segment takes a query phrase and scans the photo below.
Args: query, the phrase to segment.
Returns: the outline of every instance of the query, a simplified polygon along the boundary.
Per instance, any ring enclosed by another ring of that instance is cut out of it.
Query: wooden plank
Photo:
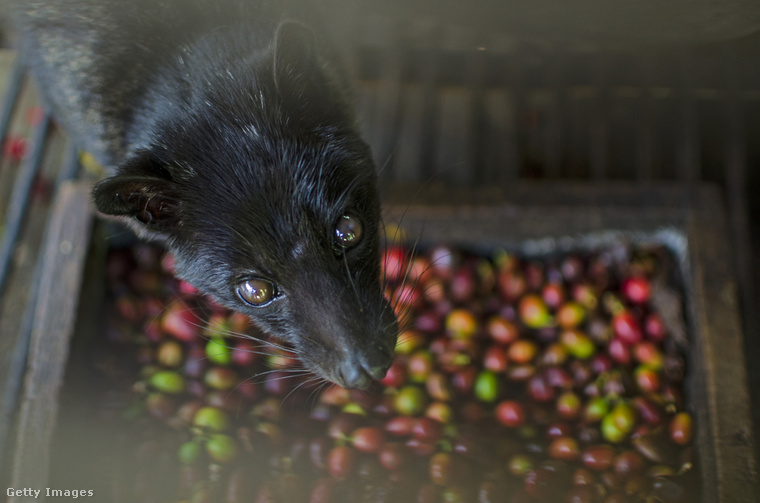
[[[45,240],[39,300],[36,309],[27,371],[25,379],[23,401],[20,411],[12,478],[10,488],[45,488],[48,479],[50,447],[57,416],[58,400],[68,354],[68,348],[74,325],[86,255],[89,243],[93,214],[89,201],[89,184],[65,182],[59,191],[53,206],[49,230]],[[28,496],[13,497],[8,498],[8,503],[20,503],[35,500]]]
[[[752,228],[752,220],[749,213],[750,203],[747,197],[751,189],[751,172],[748,161],[749,153],[747,142],[748,116],[739,99],[739,81],[737,73],[738,58],[729,53],[725,55],[725,60],[729,97],[725,104],[726,118],[725,150],[726,190],[727,209],[729,214],[733,256],[738,283],[742,309],[745,352],[751,355],[760,354],[760,317],[757,312],[756,277],[759,261],[753,261]],[[752,410],[755,428],[760,424],[760,372],[749,372]]]
[[[23,383],[38,294],[44,255],[43,243],[53,202],[51,197],[64,182],[73,178],[78,164],[77,150],[70,143],[62,157],[60,150],[62,135],[51,134],[46,150],[45,160],[40,168],[40,175],[60,166],[50,200],[46,196],[32,204],[17,245],[13,270],[9,278],[7,292],[0,300],[0,363],[0,389],[2,393],[0,397],[0,474],[4,474],[0,484],[11,475],[5,467],[12,462],[5,446],[10,445],[10,434],[15,424]]]
[[[704,500],[731,503],[758,502],[758,475],[755,454],[755,441],[752,428],[744,344],[740,319],[738,289],[732,264],[726,214],[716,193],[716,203],[697,208],[693,213],[689,225],[689,238],[692,262],[691,317],[695,322],[693,327],[699,355],[703,360],[699,368],[699,378],[704,381],[704,389],[698,396],[701,401],[693,406],[698,424],[703,425],[697,430],[703,472],[709,482],[703,483]]]

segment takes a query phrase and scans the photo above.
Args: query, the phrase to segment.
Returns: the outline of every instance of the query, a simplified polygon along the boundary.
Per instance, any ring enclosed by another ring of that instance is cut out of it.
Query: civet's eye
[[[361,221],[356,217],[350,214],[345,214],[338,219],[335,225],[334,233],[335,243],[338,247],[345,248],[351,248],[357,245],[361,240],[363,232]]]
[[[277,295],[277,290],[275,285],[271,282],[265,279],[257,278],[252,278],[240,283],[237,288],[237,292],[240,298],[249,305],[256,307],[260,307],[265,305],[272,301]]]

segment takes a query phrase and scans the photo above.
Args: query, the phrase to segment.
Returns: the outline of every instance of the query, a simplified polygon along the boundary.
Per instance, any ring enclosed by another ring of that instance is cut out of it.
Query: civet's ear
[[[178,196],[175,185],[170,181],[159,177],[118,175],[97,183],[92,192],[94,202],[98,210],[104,214],[120,218],[135,227],[145,238],[164,239],[173,236],[182,224],[182,203]]]
[[[281,104],[282,110],[287,114],[290,127],[306,130],[319,130],[322,126],[340,123],[352,120],[344,103],[337,107],[334,98],[340,99],[328,74],[329,69],[319,57],[316,39],[312,30],[303,24],[293,21],[285,21],[278,26],[275,34],[272,65],[274,82]]]
[[[274,55],[273,66],[275,85],[281,94],[290,92],[294,87],[315,84],[311,80],[319,77],[315,37],[311,29],[297,21],[283,21],[276,29],[274,41]]]

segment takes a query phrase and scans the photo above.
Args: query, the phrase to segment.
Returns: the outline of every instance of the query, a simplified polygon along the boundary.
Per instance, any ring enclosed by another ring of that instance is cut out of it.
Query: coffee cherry
[[[384,434],[382,430],[376,427],[362,427],[355,430],[352,435],[352,445],[359,451],[369,453],[375,453],[379,451],[384,442]]]
[[[508,359],[505,349],[502,347],[497,345],[493,345],[486,350],[483,359],[483,367],[491,372],[500,373],[507,369]]]
[[[497,284],[500,295],[506,301],[513,302],[523,295],[527,288],[527,283],[523,274],[517,271],[505,270],[499,273],[497,277]]]
[[[143,398],[132,417],[167,425],[180,438],[174,448],[183,473],[180,499],[201,503],[218,496],[233,501],[411,501],[432,502],[556,501],[612,503],[625,500],[684,501],[692,496],[685,474],[693,464],[694,419],[684,409],[685,357],[675,349],[653,299],[652,276],[658,253],[640,254],[627,245],[610,250],[570,255],[555,263],[500,252],[493,261],[446,246],[411,257],[406,247],[396,242],[382,253],[385,293],[406,327],[395,349],[395,360],[385,377],[366,391],[327,387],[300,375],[300,364],[286,343],[275,349],[257,341],[266,339],[243,313],[232,313],[181,280],[161,277],[174,266],[148,247],[109,260],[107,282],[116,286],[110,311],[120,318],[108,339],[124,344],[134,331],[141,332],[136,393]],[[159,458],[159,443],[151,441],[142,458]],[[239,473],[250,474],[248,484],[241,485]]]
[[[183,301],[178,300],[168,306],[161,320],[161,329],[181,341],[188,342],[194,342],[200,333],[200,320],[195,312]]]
[[[558,309],[565,299],[565,293],[561,284],[557,283],[548,283],[542,288],[541,296],[548,307],[552,309]]]
[[[509,360],[518,364],[526,364],[532,361],[537,354],[539,349],[537,345],[533,340],[523,339],[514,342],[509,347],[507,353]]]
[[[434,444],[440,440],[443,435],[444,428],[443,424],[426,417],[423,417],[416,420],[412,429],[412,434],[417,438],[423,442],[431,444]]]
[[[644,324],[644,330],[647,338],[654,342],[662,342],[665,338],[667,334],[666,328],[664,322],[659,314],[655,313],[651,313],[646,318]]]
[[[477,320],[471,311],[464,308],[453,310],[447,315],[444,322],[446,331],[451,337],[459,339],[467,339],[473,336],[478,328]]]
[[[227,435],[218,433],[215,433],[210,435],[206,443],[206,451],[212,459],[220,463],[228,463],[237,456],[238,452],[237,444],[233,438]]]
[[[643,338],[643,334],[639,323],[630,311],[622,311],[614,316],[612,322],[613,331],[616,337],[627,345],[631,345],[639,343]]]
[[[409,355],[421,348],[425,345],[427,338],[419,331],[414,329],[410,329],[400,333],[397,339],[397,342],[395,348],[395,353],[402,355]]]
[[[427,404],[427,399],[426,395],[422,389],[413,385],[407,385],[401,389],[395,397],[394,402],[394,409],[400,414],[408,416],[417,416],[423,412]]]
[[[186,385],[185,380],[180,374],[174,371],[164,370],[166,371],[158,371],[151,376],[149,381],[151,386],[159,391],[172,394],[176,394],[184,391]]]
[[[405,365],[398,361],[394,361],[383,379],[378,382],[387,388],[398,388],[402,386],[406,383],[408,373]]]
[[[198,442],[194,441],[189,441],[182,444],[178,450],[177,455],[180,462],[187,465],[195,463],[200,457],[202,450],[201,446]]]
[[[545,327],[553,323],[553,318],[549,313],[548,308],[542,298],[536,295],[530,294],[525,296],[520,300],[519,307],[520,318],[525,325],[531,328],[540,328]]]
[[[657,371],[646,365],[639,365],[634,372],[634,377],[637,387],[645,393],[653,393],[660,389],[660,377]]]
[[[379,452],[378,458],[382,466],[391,471],[395,471],[401,469],[407,462],[409,454],[405,447],[401,444],[397,442],[389,442],[382,446]]]
[[[500,385],[499,380],[496,374],[490,371],[482,371],[477,377],[475,384],[475,396],[480,400],[486,402],[492,402],[497,399],[500,391]]]
[[[592,423],[600,421],[609,413],[609,404],[606,398],[600,397],[594,397],[587,402],[583,412],[583,417],[585,421]]]
[[[682,445],[686,445],[690,443],[693,435],[692,419],[689,413],[685,412],[680,412],[673,417],[670,422],[669,427],[670,438],[677,444]]]
[[[567,461],[572,461],[578,459],[580,455],[580,449],[577,440],[571,437],[560,437],[553,440],[549,446],[548,452],[552,458]]]
[[[214,364],[221,365],[229,365],[232,361],[232,349],[227,344],[223,338],[219,337],[214,337],[205,345],[205,350],[208,360]]]
[[[557,323],[563,328],[568,329],[572,329],[577,327],[585,320],[586,312],[583,306],[576,302],[571,301],[560,306],[556,314]]]
[[[571,391],[568,391],[559,396],[556,403],[557,412],[565,419],[570,420],[575,418],[580,414],[581,408],[581,399],[577,394]]]
[[[507,320],[501,316],[495,315],[488,320],[485,327],[486,332],[494,342],[504,345],[510,344],[518,338],[519,334],[519,328],[512,322]]]
[[[649,282],[646,278],[638,276],[631,276],[622,281],[621,290],[625,298],[635,304],[644,304],[650,299],[651,289]]]
[[[510,472],[514,475],[519,477],[523,476],[529,472],[533,469],[533,462],[529,456],[519,454],[511,457],[508,464],[508,468]]]
[[[516,428],[522,425],[525,421],[525,413],[522,406],[519,402],[507,400],[499,403],[496,407],[495,412],[497,420],[502,424],[510,428]]]
[[[442,402],[432,402],[427,408],[425,412],[425,416],[443,424],[450,424],[455,416],[454,411],[450,404]]]
[[[225,391],[234,388],[240,381],[238,374],[234,371],[226,367],[212,367],[204,374],[204,384],[212,389]]]
[[[452,397],[452,390],[448,380],[447,376],[440,372],[431,373],[425,383],[426,389],[431,398],[442,401],[449,401]]]
[[[229,417],[223,410],[215,407],[203,407],[197,410],[193,418],[193,426],[217,432],[225,431],[228,427],[230,422]]]
[[[402,279],[407,270],[408,256],[405,250],[399,246],[390,246],[383,251],[381,259],[381,277],[387,282],[395,282]]]
[[[337,446],[332,449],[328,455],[327,466],[331,476],[339,480],[343,480],[349,477],[354,469],[357,456],[356,450],[348,446]]]
[[[603,472],[610,468],[617,452],[615,450],[612,446],[604,444],[589,446],[581,452],[581,458],[584,465],[587,468],[594,471]]]
[[[434,363],[432,354],[427,350],[417,350],[414,354],[410,355],[408,361],[407,366],[409,378],[412,382],[419,383],[423,383],[427,380],[434,368]]]
[[[259,347],[250,340],[242,340],[235,343],[232,350],[232,363],[237,366],[244,367],[254,364],[259,358]]]
[[[429,472],[431,481],[436,484],[442,486],[447,486],[453,483],[454,481],[456,471],[452,454],[445,452],[440,452],[435,454],[430,458],[429,465]]]
[[[596,348],[592,340],[585,334],[577,330],[566,330],[561,333],[560,339],[562,344],[571,355],[579,359],[587,359],[594,355]]]

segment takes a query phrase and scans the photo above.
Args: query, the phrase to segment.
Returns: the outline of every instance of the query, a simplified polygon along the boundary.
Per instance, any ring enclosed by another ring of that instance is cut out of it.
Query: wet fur
[[[291,14],[253,1],[131,1],[19,1],[14,15],[21,34],[22,47],[52,109],[82,145],[107,166],[117,166],[115,175],[97,184],[92,194],[100,212],[126,220],[140,236],[163,242],[174,253],[178,275],[227,306],[249,314],[261,329],[293,344],[304,363],[320,377],[344,384],[353,367],[387,369],[396,339],[396,322],[382,295],[379,280],[377,175],[367,146],[358,135],[342,76],[318,37],[298,22],[287,21]],[[235,293],[239,280],[263,276],[278,285],[281,295],[266,307],[247,307]],[[335,221],[348,212],[360,217],[365,235],[357,247],[346,252],[335,246],[333,236]],[[359,387],[367,386],[367,379],[349,380]]]

